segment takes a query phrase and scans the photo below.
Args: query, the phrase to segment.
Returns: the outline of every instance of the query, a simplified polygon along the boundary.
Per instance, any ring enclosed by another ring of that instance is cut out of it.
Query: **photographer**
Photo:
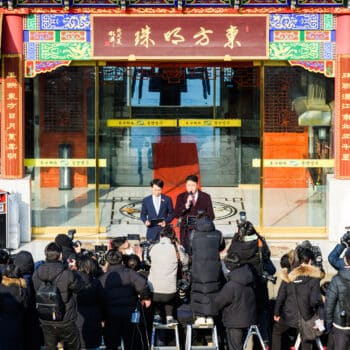
[[[348,249],[350,245],[350,231],[348,231],[340,238],[340,243],[335,246],[333,250],[329,253],[328,258],[329,263],[337,270],[343,270],[346,264],[345,263],[345,256],[341,258],[340,256],[341,256],[345,249]],[[350,227],[346,227],[347,230]]]
[[[171,226],[165,226],[160,233],[160,241],[151,247],[149,251],[149,257],[151,265],[149,277],[148,279],[150,288],[153,293],[153,301],[155,314],[154,321],[158,322],[166,316],[166,323],[169,324],[174,322],[173,315],[173,307],[177,289],[177,279],[179,264],[184,265],[188,265],[189,259],[183,248],[179,243],[176,238],[175,232]]]
[[[229,255],[235,254],[239,257],[241,264],[248,264],[253,272],[255,280],[255,289],[258,318],[258,323],[260,327],[260,331],[265,343],[269,344],[269,335],[270,331],[269,320],[269,309],[270,311],[267,283],[268,280],[275,282],[275,278],[273,276],[276,270],[270,259],[270,250],[264,238],[258,234],[251,222],[246,221],[245,212],[240,212],[241,220],[237,223],[238,227],[238,231],[232,239],[231,244],[228,250]]]

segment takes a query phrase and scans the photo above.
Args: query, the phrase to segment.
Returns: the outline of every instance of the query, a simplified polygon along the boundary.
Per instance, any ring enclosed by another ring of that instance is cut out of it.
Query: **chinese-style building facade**
[[[124,1],[100,0],[20,0],[2,2],[1,79],[1,189],[17,193],[21,201],[23,241],[29,241],[31,235],[77,227],[79,231],[106,232],[120,229],[130,233],[137,229],[141,199],[147,193],[149,181],[154,177],[165,179],[165,192],[174,198],[183,187],[183,179],[190,173],[198,174],[203,188],[213,196],[218,227],[225,232],[232,232],[239,211],[246,210],[249,217],[269,239],[337,239],[347,225],[347,209],[350,203],[350,97],[350,9],[344,0],[246,0],[237,2],[225,0]]]

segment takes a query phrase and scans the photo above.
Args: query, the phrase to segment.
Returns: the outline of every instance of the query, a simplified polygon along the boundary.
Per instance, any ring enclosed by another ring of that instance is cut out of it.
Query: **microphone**
[[[191,190],[189,193],[189,196],[191,196],[190,205],[194,204],[193,203],[193,194]]]

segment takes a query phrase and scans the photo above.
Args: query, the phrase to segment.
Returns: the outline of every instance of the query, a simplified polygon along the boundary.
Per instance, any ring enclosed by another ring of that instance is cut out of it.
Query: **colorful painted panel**
[[[289,61],[291,65],[296,66],[300,66],[309,71],[323,74],[327,77],[334,77],[335,75],[335,60],[314,61],[292,60],[293,61]]]
[[[274,14],[270,16],[270,60],[309,60],[313,61],[320,60],[335,60],[335,16],[327,14]]]
[[[296,60],[300,59],[307,60],[316,60],[333,59],[335,56],[335,43],[333,44],[314,42],[300,42],[296,43],[292,42],[271,42],[270,45],[270,60]]]
[[[26,60],[38,61],[37,60],[43,61],[48,60],[56,61],[57,60],[87,60],[91,59],[91,44],[87,42],[82,43],[76,42],[69,42],[65,43],[61,42],[54,43],[48,42],[43,42],[39,43],[24,43],[24,51]]]
[[[296,6],[301,7],[341,7],[346,6],[346,0],[296,0]]]
[[[335,30],[335,17],[331,14],[270,14],[270,30]]]
[[[28,78],[32,78],[36,76],[36,75],[40,73],[44,73],[52,71],[61,66],[67,66],[69,65],[71,61],[30,61],[26,60],[25,63],[25,77]]]
[[[90,30],[90,15],[86,14],[41,14],[39,15],[30,15],[25,18],[24,23],[24,30],[86,30]]]
[[[241,0],[240,3],[240,7],[244,8],[245,7],[290,7],[291,5],[291,0]]]
[[[120,7],[121,5],[121,0],[70,0],[70,7],[116,7]]]
[[[197,60],[201,58],[212,59],[256,58],[267,58],[267,16],[251,15],[244,16],[238,15],[220,16],[220,21],[214,21],[212,16],[103,16],[96,15],[92,17],[94,31],[92,41],[94,58],[129,59],[131,55],[136,59],[147,59],[151,58],[164,59],[193,59]]]
[[[178,1],[176,0],[128,0],[127,3],[127,7],[173,7],[178,5]],[[180,1],[182,0],[178,0]]]
[[[178,1],[182,1],[182,6],[185,7],[191,8],[192,7],[228,7],[233,6],[235,1],[233,0],[180,0]]]
[[[63,7],[64,5],[64,0],[18,0],[16,4],[16,7]]]

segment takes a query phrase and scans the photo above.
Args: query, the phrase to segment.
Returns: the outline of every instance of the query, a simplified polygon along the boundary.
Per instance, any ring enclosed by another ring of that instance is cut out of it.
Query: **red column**
[[[24,174],[24,152],[23,148],[24,142],[24,101],[23,88],[24,84],[23,69],[23,20],[22,16],[14,15],[4,15],[3,28],[3,32],[2,37],[6,39],[3,41],[1,74],[2,82],[1,121],[1,178],[16,179],[23,178]]]

